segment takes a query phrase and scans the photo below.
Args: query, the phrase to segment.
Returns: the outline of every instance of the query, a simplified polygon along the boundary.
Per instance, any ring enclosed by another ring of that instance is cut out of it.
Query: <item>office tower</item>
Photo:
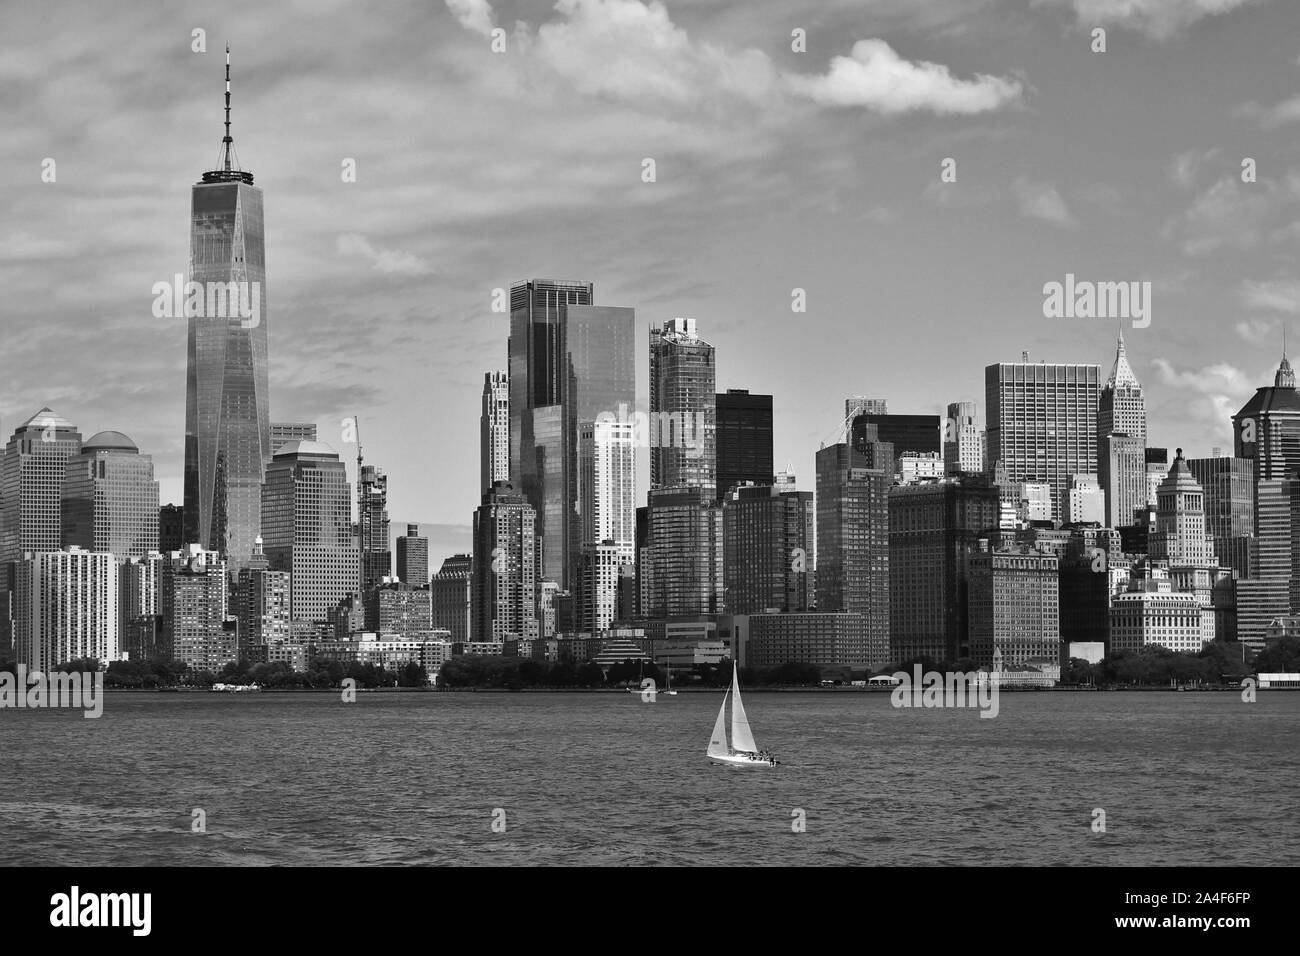
[[[734,614],[749,614],[770,611],[791,612],[812,610],[815,601],[814,546],[815,507],[812,492],[799,492],[792,488],[746,482],[733,485],[722,505],[724,576],[727,612]]]
[[[164,554],[181,549],[184,543],[184,518],[183,507],[170,503],[160,507],[158,518],[159,532],[157,550]]]
[[[1072,474],[1096,474],[1098,453],[1097,430],[1101,373],[1098,365],[1032,363],[1027,361],[986,366],[987,452],[990,463],[1002,463],[1009,481],[1047,481],[1051,487],[1054,514],[1068,514],[1068,481]]]
[[[845,399],[844,442],[851,444],[851,426],[854,419],[859,415],[866,414],[883,415],[887,414],[887,400],[870,398],[863,396],[852,396]]]
[[[468,554],[457,554],[444,559],[440,569],[430,580],[431,625],[435,628],[450,631],[452,642],[465,642],[470,640],[471,612],[471,579],[472,557]]]
[[[717,498],[720,503],[726,500],[729,490],[738,483],[748,482],[758,485],[772,484],[773,479],[773,416],[771,395],[752,395],[746,389],[730,389],[724,393],[716,393],[716,462]]]
[[[944,461],[938,452],[909,452],[898,456],[896,460],[897,467],[896,480],[903,485],[907,485],[934,481],[944,477]]]
[[[583,546],[612,542],[620,547],[623,564],[634,564],[636,525],[636,437],[634,423],[603,420],[582,424],[579,437],[579,503],[581,542]]]
[[[1238,639],[1260,650],[1269,623],[1275,618],[1284,617],[1294,610],[1292,587],[1300,582],[1292,561],[1300,551],[1293,538],[1292,499],[1297,493],[1295,475],[1300,469],[1300,394],[1296,389],[1296,377],[1284,353],[1272,387],[1261,387],[1233,418],[1235,456],[1253,461],[1255,553],[1250,578],[1237,581]]]
[[[161,659],[159,652],[161,637],[161,577],[165,556],[155,549],[143,556],[129,558],[119,563],[119,646],[124,656],[131,661],[148,661]]]
[[[643,617],[661,618],[722,613],[725,607],[724,592],[722,510],[715,500],[712,485],[652,488],[648,495],[646,543],[642,553],[646,567],[643,582]]]
[[[971,557],[969,596],[970,656],[979,667],[992,667],[996,650],[1009,665],[1024,665],[1037,659],[1056,664],[1060,659],[1058,555],[1026,548],[1014,547],[992,551],[981,551]]]
[[[1212,458],[1188,459],[1187,466],[1204,491],[1206,530],[1213,544],[1219,566],[1233,569],[1237,578],[1250,575],[1249,561],[1254,541],[1254,498],[1253,463],[1250,459],[1228,456],[1217,456]]]
[[[291,620],[297,633],[311,633],[317,623],[330,621],[340,599],[356,591],[359,574],[359,556],[351,521],[351,490],[344,464],[330,446],[319,442],[291,441],[279,449],[268,466],[263,494],[263,534],[265,550],[271,569],[291,573]]]
[[[1073,523],[1081,523],[1092,522],[1100,525],[1105,523],[1105,495],[1095,475],[1073,475],[1070,477],[1067,521]]]
[[[946,475],[984,472],[984,435],[977,423],[976,402],[957,402],[948,404],[944,426],[943,456]]]
[[[409,640],[431,636],[433,630],[430,596],[427,586],[415,586],[399,582],[390,582],[376,587],[367,593],[364,599],[365,615],[365,630],[378,634],[382,639],[390,636]]]
[[[1116,358],[1110,376],[1099,395],[1097,432],[1098,438],[1098,476],[1105,498],[1105,523],[1112,527],[1128,526],[1134,522],[1134,510],[1140,508],[1148,501],[1143,452],[1146,446],[1147,428],[1144,391],[1128,361],[1122,331],[1117,342]]]
[[[663,329],[651,329],[649,357],[650,370],[649,399],[650,404],[651,488],[699,487],[716,497],[716,426],[715,355],[713,346],[699,338],[694,318],[676,318],[663,324]]]
[[[238,624],[236,619],[228,617],[227,564],[216,552],[206,551],[197,545],[189,545],[185,550],[173,553],[163,565],[161,588],[162,643],[170,660],[198,671],[218,672],[225,664],[239,659]]]
[[[46,670],[73,660],[92,658],[104,665],[119,658],[118,564],[113,555],[72,548],[64,551],[28,552],[17,561],[14,592],[14,618],[17,662],[26,665],[29,672]]]
[[[270,569],[269,559],[264,552],[263,542],[260,537],[255,540],[253,553],[250,557],[249,566],[238,570],[230,600],[230,612],[238,620],[241,645],[245,655],[258,645],[284,644],[293,640],[291,609],[292,578],[289,572]]]
[[[480,423],[480,489],[485,490],[497,481],[510,481],[510,442],[510,392],[507,372],[503,370],[485,372]]]
[[[72,424],[46,406],[16,429],[6,447],[0,469],[0,562],[16,562],[26,553],[58,551],[62,545],[61,501],[68,460],[81,452],[82,436]]]
[[[266,462],[271,456],[268,383],[267,310],[264,249],[263,197],[251,174],[238,168],[230,132],[230,76],[227,50],[225,130],[221,167],[204,173],[191,190],[191,233],[189,279],[206,291],[205,314],[188,316],[186,416],[184,475],[185,541],[225,553],[235,568],[245,565],[261,527],[261,488]],[[250,306],[248,318],[232,307],[235,297]]]
[[[581,435],[586,425],[598,422],[628,422],[636,398],[635,315],[634,309],[570,304],[561,307],[561,339],[563,366],[561,401],[563,412],[564,482],[563,487],[564,532],[562,561],[544,553],[551,546],[550,528],[545,528],[542,580],[554,580],[571,591],[583,548],[609,537],[628,547],[631,541],[628,510],[633,506],[630,496],[634,493],[635,458],[620,457],[618,467],[606,473],[613,486],[605,490],[593,488],[590,493],[598,498],[619,498],[619,516],[613,520],[624,526],[616,534],[587,537],[584,531],[581,449]],[[622,451],[635,455],[634,446],[624,444]]]
[[[875,426],[878,441],[893,445],[896,460],[909,453],[933,453],[941,459],[943,426],[938,415],[899,415],[864,413],[855,418],[852,425],[853,443],[856,447],[867,425]],[[895,464],[895,471],[901,471],[901,467]]]
[[[1169,465],[1168,448],[1148,448],[1144,450],[1146,475],[1146,505],[1153,508],[1157,503],[1157,496],[1158,488],[1168,474]]]
[[[1203,609],[1196,594],[1176,591],[1169,580],[1155,579],[1147,573],[1138,572],[1132,577],[1125,591],[1115,596],[1110,612],[1110,642],[1107,653],[1136,652],[1148,645],[1159,645],[1176,652],[1195,653],[1214,640],[1213,633],[1206,635]]]
[[[893,480],[894,446],[878,440],[875,426],[854,424],[854,446],[839,444],[819,449],[816,458],[816,532],[817,542],[816,605],[819,612],[851,612],[863,614],[868,653],[872,660],[887,658],[890,646],[889,513],[888,492]]]
[[[626,548],[612,541],[584,545],[579,571],[577,589],[578,629],[597,637],[605,633],[618,615],[618,591],[623,569],[630,562]]]
[[[1136,521],[1135,512],[1147,505],[1148,493],[1146,474],[1145,439],[1112,432],[1099,438],[1098,478],[1104,494],[1105,508],[1104,524],[1114,528],[1130,526]]]
[[[119,432],[105,431],[94,435],[83,444],[80,453],[68,459],[61,503],[64,546],[77,546],[89,551],[112,552],[119,560],[129,557],[140,557],[157,550],[159,538],[159,485],[155,479],[152,457],[140,454],[133,440]]]
[[[387,478],[384,472],[375,466],[362,465],[360,478],[358,531],[361,567],[361,590],[362,594],[392,575],[389,520],[386,508],[387,498]]]
[[[272,422],[269,426],[270,445],[272,454],[285,444],[291,441],[304,441],[313,442],[317,441],[317,427],[315,423],[292,422]]]
[[[999,517],[999,490],[982,476],[969,474],[962,477],[929,484],[893,487],[888,494],[890,657],[893,664],[925,656],[935,661],[955,661],[970,652],[967,614],[970,558],[978,549],[979,540],[997,528]]]
[[[429,540],[419,537],[419,524],[407,524],[407,535],[397,537],[397,576],[400,581],[418,587],[426,585],[429,580]]]
[[[1110,528],[1078,527],[1071,529],[1064,551],[1059,554],[1059,598],[1062,665],[1068,661],[1070,644],[1085,643],[1100,643],[1108,650],[1112,577],[1128,577],[1127,563],[1123,557],[1120,531]]]
[[[1203,490],[1190,471],[1180,449],[1167,476],[1158,489],[1156,529],[1149,535],[1148,554],[1153,561],[1166,561],[1174,567],[1211,567],[1216,563],[1206,528]]]
[[[537,638],[539,629],[537,614],[537,560],[536,511],[508,482],[496,482],[486,493],[474,516],[473,537],[474,551],[471,572],[471,642],[499,642],[509,639]]]

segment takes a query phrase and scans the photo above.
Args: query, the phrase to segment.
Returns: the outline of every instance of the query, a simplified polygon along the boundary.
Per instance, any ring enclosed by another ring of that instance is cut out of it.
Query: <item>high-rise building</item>
[[[1103,521],[1111,527],[1130,526],[1134,521],[1134,511],[1148,502],[1143,452],[1147,438],[1147,420],[1144,391],[1128,361],[1122,332],[1117,343],[1116,358],[1110,376],[1099,395],[1097,432],[1099,442],[1097,472],[1105,499],[1105,516]]]
[[[693,485],[651,489],[648,496],[646,544],[642,551],[645,568],[642,585],[643,617],[662,618],[723,613],[725,605],[724,588],[722,509],[715,500],[712,486]]]
[[[293,422],[272,422],[269,426],[270,445],[272,454],[285,444],[291,441],[302,441],[313,442],[317,441],[317,427],[315,423]]]
[[[386,638],[414,639],[431,636],[433,630],[430,594],[427,586],[415,586],[399,582],[390,582],[371,589],[365,596],[365,629]]]
[[[252,173],[238,168],[230,132],[230,76],[227,50],[226,77],[226,127],[220,168],[205,172],[191,190],[191,231],[189,279],[205,291],[205,314],[188,316],[186,417],[184,473],[186,541],[227,554],[233,568],[245,565],[261,528],[262,480],[271,451],[268,384],[267,307],[262,190],[254,185]],[[232,307],[236,298],[250,307],[247,315]]]
[[[160,507],[158,518],[159,533],[157,550],[164,554],[181,549],[184,544],[184,514],[182,506],[169,503]]]
[[[964,477],[926,484],[893,487],[888,494],[889,528],[889,565],[890,655],[893,664],[925,656],[935,661],[955,661],[970,652],[967,615],[970,558],[978,549],[979,541],[999,525],[999,490],[984,477],[968,473]]]
[[[258,645],[282,645],[293,641],[291,610],[292,577],[290,573],[257,566],[266,560],[259,541],[249,566],[238,571],[231,599],[231,613],[238,619],[241,644],[246,651]],[[259,556],[263,558],[262,562],[256,561]]]
[[[155,481],[152,457],[140,454],[133,440],[119,432],[107,431],[94,435],[83,444],[80,453],[68,459],[61,504],[64,546],[77,546],[89,551],[111,552],[119,559],[141,557],[159,548],[159,484]]]
[[[752,614],[767,611],[793,612],[813,610],[815,600],[814,549],[815,507],[812,493],[796,491],[791,487],[746,482],[733,485],[722,505],[724,568],[727,612],[734,614]]]
[[[854,420],[852,428],[853,444],[857,444],[867,425],[875,426],[879,441],[892,444],[896,460],[908,453],[932,453],[941,458],[943,429],[939,415],[904,415],[863,413]],[[894,471],[902,471],[897,465]]]
[[[465,642],[470,640],[471,612],[471,580],[472,558],[470,554],[457,554],[444,559],[440,569],[430,580],[431,621],[433,628],[449,630],[452,642]]]
[[[878,441],[875,425],[854,423],[854,445],[837,444],[820,449],[816,457],[816,605],[819,612],[854,612],[862,615],[867,650],[872,659],[887,657],[890,645],[889,492],[893,480],[894,448],[890,443]]]
[[[1294,538],[1297,531],[1292,522],[1292,499],[1300,493],[1295,476],[1300,470],[1300,399],[1294,371],[1284,353],[1272,387],[1261,387],[1233,418],[1235,455],[1253,462],[1255,550],[1250,578],[1237,582],[1238,640],[1261,649],[1269,623],[1293,611],[1292,587],[1300,583],[1294,563],[1300,551]]]
[[[1105,500],[1103,491],[1095,475],[1074,475],[1070,478],[1067,520],[1071,523],[1095,523],[1100,525],[1105,523]]]
[[[471,641],[489,643],[538,637],[537,594],[538,583],[537,564],[536,511],[508,482],[497,482],[484,494],[482,503],[475,513],[473,533],[474,551],[471,572]]]
[[[17,427],[7,445],[0,466],[0,562],[17,562],[26,553],[59,551],[62,543],[61,502],[68,460],[81,452],[82,436],[72,424],[46,407]]]
[[[390,530],[387,509],[387,475],[376,466],[362,465],[360,478],[358,531],[361,567],[360,585],[362,594],[392,575],[392,556],[390,548]]]
[[[1060,653],[1058,558],[1054,553],[1014,547],[992,551],[981,551],[971,557],[969,601],[970,655],[979,667],[992,667],[996,649],[1010,665],[1028,664],[1036,659],[1059,663]]]
[[[64,551],[29,552],[17,561],[14,594],[14,616],[17,662],[26,665],[29,671],[43,671],[73,660],[94,658],[104,666],[119,658],[118,564],[113,555],[72,548]]]
[[[263,534],[266,553],[271,569],[291,573],[291,619],[297,632],[313,632],[316,624],[330,621],[340,599],[356,591],[359,573],[359,557],[351,520],[351,490],[344,464],[330,446],[319,442],[289,442],[278,450],[267,469],[263,498]]]
[[[485,372],[480,423],[480,489],[486,491],[495,481],[510,481],[511,434],[510,397],[509,379],[506,370]]]
[[[1253,463],[1250,459],[1228,456],[1187,460],[1187,466],[1204,491],[1206,530],[1213,544],[1219,566],[1231,568],[1237,577],[1247,577],[1250,573],[1249,560],[1254,540],[1254,496]]]
[[[716,473],[718,502],[724,502],[731,488],[742,482],[768,486],[773,480],[773,415],[772,396],[752,394],[746,389],[730,389],[724,393],[716,393]]]
[[[578,506],[580,517],[580,540],[582,547],[611,542],[621,548],[620,564],[634,564],[636,524],[636,437],[634,423],[600,420],[581,424],[579,439],[579,483]]]
[[[946,474],[968,473],[972,474],[984,471],[984,433],[977,423],[976,403],[967,401],[948,404],[944,429],[943,455]]]
[[[716,376],[714,347],[698,336],[695,318],[678,318],[664,323],[663,329],[650,329],[649,363],[650,367],[649,400],[650,406],[651,488],[698,487],[716,498]]]
[[[584,545],[578,574],[577,591],[578,629],[596,636],[603,635],[618,616],[618,592],[624,569],[630,561],[627,549],[612,541]]]
[[[1215,559],[1211,543],[1207,535],[1203,490],[1192,474],[1179,447],[1172,467],[1157,492],[1157,525],[1148,540],[1148,554],[1152,561],[1167,561],[1172,567],[1214,567]]]
[[[1153,448],[1149,447],[1144,450],[1146,475],[1146,505],[1153,509],[1157,503],[1158,488],[1167,475],[1170,466],[1167,448]]]
[[[407,535],[397,537],[397,577],[401,582],[418,587],[424,587],[429,582],[429,539],[419,537],[419,524],[407,524]]]
[[[128,660],[160,660],[161,622],[161,576],[166,556],[155,550],[141,557],[129,558],[119,563],[119,642],[121,650]]]
[[[197,545],[189,545],[185,551],[173,553],[163,565],[161,585],[162,642],[169,659],[197,671],[207,670],[214,673],[240,656],[238,620],[228,615],[227,565],[216,552],[206,551]]]
[[[1054,514],[1068,514],[1069,477],[1074,474],[1098,474],[1097,426],[1100,392],[1100,369],[1098,365],[1032,363],[1027,361],[986,366],[987,452],[991,464],[1001,462],[1009,481],[1047,481],[1052,489]]]
[[[845,399],[845,414],[844,443],[852,443],[851,426],[854,419],[860,415],[865,414],[883,415],[887,414],[887,399],[870,398],[865,396],[851,396]]]

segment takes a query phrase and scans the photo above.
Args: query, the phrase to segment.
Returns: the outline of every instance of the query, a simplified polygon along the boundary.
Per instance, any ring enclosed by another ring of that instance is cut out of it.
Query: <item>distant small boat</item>
[[[727,745],[726,724],[727,692],[724,696],[707,751],[707,756],[712,760],[722,763],[749,766],[775,766],[778,762],[773,756],[757,748],[742,702],[738,680],[738,667],[733,666],[733,683],[729,692],[732,698],[731,733],[731,746]]]
[[[676,696],[678,692],[671,688],[671,668],[668,666],[666,673],[666,688],[664,693],[669,696]]]

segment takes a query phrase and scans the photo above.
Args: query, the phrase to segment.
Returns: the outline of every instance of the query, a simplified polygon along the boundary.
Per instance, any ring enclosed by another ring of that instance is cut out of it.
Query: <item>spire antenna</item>
[[[223,167],[225,172],[231,172],[231,152],[233,141],[230,130],[231,122],[230,116],[231,106],[230,46],[227,42],[226,47],[225,104],[225,135],[223,141],[224,160]]]

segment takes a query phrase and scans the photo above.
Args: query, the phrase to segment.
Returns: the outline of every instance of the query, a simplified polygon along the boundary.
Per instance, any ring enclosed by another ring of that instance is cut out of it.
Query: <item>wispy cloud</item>
[[[408,252],[397,250],[384,250],[376,248],[363,236],[354,232],[338,235],[337,250],[340,256],[360,258],[371,262],[377,271],[388,274],[407,275],[424,275],[432,272],[431,267],[418,257]]]
[[[1068,228],[1073,228],[1077,223],[1059,192],[1049,184],[1033,182],[1021,176],[1012,183],[1012,193],[1016,200],[1021,214],[1027,218],[1038,219]]]
[[[1141,31],[1155,39],[1166,39],[1204,18],[1224,14],[1255,3],[1265,3],[1269,0],[1034,0],[1039,5],[1071,6],[1079,24],[1086,27],[1115,25]]]

